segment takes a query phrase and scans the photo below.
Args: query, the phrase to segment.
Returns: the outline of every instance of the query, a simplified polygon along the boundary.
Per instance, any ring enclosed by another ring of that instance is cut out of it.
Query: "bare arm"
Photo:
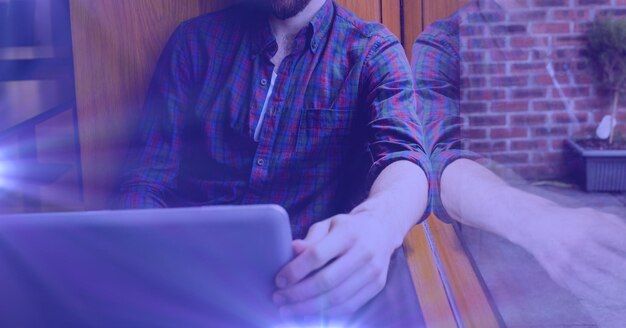
[[[358,214],[364,212],[381,213],[375,218],[381,220],[381,224],[387,225],[391,231],[390,235],[394,236],[394,248],[400,247],[404,238],[409,231],[418,221],[426,209],[428,192],[428,184],[425,173],[419,166],[407,161],[400,161],[392,164],[385,169],[376,180],[366,201],[354,209],[350,214]]]
[[[619,217],[590,208],[567,208],[535,195],[515,188],[509,185],[486,168],[473,161],[462,159],[452,163],[444,170],[441,185],[441,193],[442,201],[448,213],[456,220],[462,223],[495,233],[524,248],[534,256],[549,274],[554,281],[586,300],[599,305],[613,307],[626,307],[626,233],[626,223]]]
[[[554,203],[545,199],[520,190],[511,186],[482,165],[472,160],[460,159],[447,166],[443,172],[441,182],[441,194],[442,202],[446,210],[455,220],[467,225],[489,231],[517,243],[525,237],[522,227],[531,223],[529,219],[557,207]]]

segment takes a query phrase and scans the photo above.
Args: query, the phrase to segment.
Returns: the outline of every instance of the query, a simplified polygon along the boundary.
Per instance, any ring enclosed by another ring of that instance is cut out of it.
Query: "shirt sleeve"
[[[117,194],[112,199],[111,206],[117,208],[145,208],[166,207],[176,188],[176,182],[180,167],[181,155],[181,139],[183,132],[185,112],[189,105],[192,88],[192,79],[189,56],[190,51],[185,45],[183,24],[172,35],[160,57],[151,82],[145,103],[138,136],[130,148],[127,163],[123,173]]]
[[[405,160],[412,162],[422,168],[427,177],[430,171],[430,162],[423,146],[423,127],[417,115],[414,87],[409,64],[403,48],[395,36],[391,35],[376,40],[369,53],[365,63],[365,77],[364,82],[366,93],[366,102],[369,108],[368,115],[368,144],[373,160],[373,164],[369,171],[368,178],[368,186],[372,185],[376,179],[385,168],[396,161]],[[426,213],[419,222],[426,218]]]
[[[445,222],[451,223],[452,219],[442,204],[440,190],[440,183],[443,170],[451,163],[461,158],[476,159],[476,154],[462,149],[461,144],[462,139],[461,135],[462,121],[460,111],[460,61],[458,49],[454,42],[458,43],[458,35],[450,36],[441,33],[431,34],[427,29],[416,41],[413,47],[413,52],[411,64],[415,81],[418,109],[424,123],[426,151],[429,155],[431,163],[430,196],[429,211]]]

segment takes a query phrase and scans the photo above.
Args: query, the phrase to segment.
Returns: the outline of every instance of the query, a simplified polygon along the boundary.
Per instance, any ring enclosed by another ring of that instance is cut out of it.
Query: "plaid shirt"
[[[480,15],[480,6],[477,1],[473,1],[448,18],[438,21],[427,27],[414,43],[411,63],[416,85],[417,98],[423,118],[425,134],[425,140],[424,144],[431,159],[429,211],[445,222],[452,222],[451,218],[444,208],[440,196],[440,184],[441,176],[445,167],[457,159],[464,158],[474,159],[478,158],[477,154],[462,149],[461,144],[462,139],[461,132],[462,125],[461,112],[461,72],[460,27],[464,18],[470,16],[475,17]]]
[[[398,160],[410,160],[428,172],[429,162],[422,146],[422,127],[417,117],[415,94],[410,68],[402,47],[396,37],[380,24],[365,22],[329,0],[306,27],[296,36],[294,50],[276,70],[278,75],[263,123],[258,144],[253,137],[268,90],[274,66],[270,60],[278,49],[267,18],[244,4],[184,22],[173,35],[159,61],[147,99],[141,134],[121,184],[121,207],[132,208],[226,204],[247,204],[272,203],[281,205],[289,211],[294,237],[302,237],[311,224],[348,210],[366,197],[368,188],[385,167]]]

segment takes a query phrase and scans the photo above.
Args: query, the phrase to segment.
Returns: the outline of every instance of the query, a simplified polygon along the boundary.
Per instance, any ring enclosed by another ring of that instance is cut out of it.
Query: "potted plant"
[[[621,137],[616,136],[617,115],[620,97],[626,94],[626,19],[604,18],[596,21],[587,32],[585,55],[591,73],[600,89],[607,91],[611,98],[611,111],[610,115],[605,116],[596,132],[596,138],[581,139],[575,140],[570,139],[566,142],[574,161],[573,165],[577,177],[583,178],[581,182],[587,191],[626,191],[626,141]]]

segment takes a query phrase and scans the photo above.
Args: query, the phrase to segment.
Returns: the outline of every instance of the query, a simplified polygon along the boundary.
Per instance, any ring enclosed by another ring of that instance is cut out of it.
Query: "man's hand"
[[[294,251],[296,255],[295,259],[283,268],[277,276],[276,281],[278,288],[274,295],[274,302],[280,306],[281,314],[287,317],[316,315],[322,313],[332,317],[346,315],[355,312],[380,292],[386,284],[388,269],[392,252],[402,244],[384,221],[392,218],[366,211],[361,211],[353,214],[339,215],[313,225],[304,240],[297,240],[293,242]]]
[[[588,301],[606,306],[626,306],[626,223],[618,217],[589,208],[577,209],[555,207],[551,211],[546,211],[546,215],[532,224],[534,232],[526,235],[531,237],[522,242],[522,246],[531,252],[546,270],[554,281],[571,291],[578,296]]]

